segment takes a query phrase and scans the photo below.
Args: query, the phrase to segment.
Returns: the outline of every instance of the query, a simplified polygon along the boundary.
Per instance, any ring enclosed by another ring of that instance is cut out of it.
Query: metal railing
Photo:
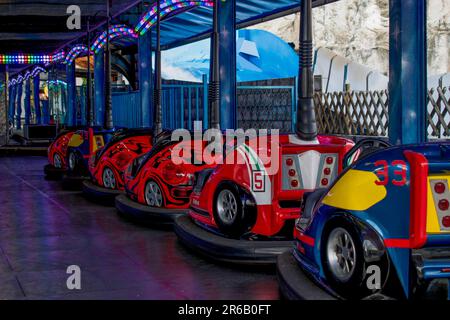
[[[162,89],[162,101],[163,127],[172,129],[177,128],[183,128],[192,130],[194,121],[203,121],[203,127],[208,128],[208,85],[206,77],[204,75],[202,83],[183,83],[163,84]]]

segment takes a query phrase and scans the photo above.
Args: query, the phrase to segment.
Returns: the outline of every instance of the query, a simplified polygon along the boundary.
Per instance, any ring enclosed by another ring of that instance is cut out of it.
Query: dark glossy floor
[[[251,270],[216,265],[193,255],[180,246],[173,232],[140,227],[125,221],[117,216],[115,209],[93,204],[87,200],[78,192],[63,190],[59,182],[45,180],[42,169],[46,162],[45,157],[0,157],[0,299],[277,299],[279,295],[275,274],[270,270],[256,272]],[[78,265],[81,269],[81,291],[67,289],[66,281],[68,277],[66,270],[69,265]]]

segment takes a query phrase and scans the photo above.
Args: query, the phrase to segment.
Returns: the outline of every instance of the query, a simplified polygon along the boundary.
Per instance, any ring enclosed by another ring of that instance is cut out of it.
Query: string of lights
[[[160,17],[162,18],[175,11],[178,10],[191,7],[213,7],[214,5],[213,0],[200,0],[196,1],[178,0],[166,0],[161,3],[160,12]],[[146,13],[142,15],[135,29],[136,33],[143,35],[156,23],[157,18],[156,13],[157,9],[157,5],[155,3]]]
[[[70,50],[65,58],[65,63],[70,65],[71,64],[72,64],[77,57],[81,55],[87,54],[88,50],[88,48],[87,46],[83,44],[78,44],[80,45],[76,45]]]
[[[109,31],[109,39],[112,40],[119,37],[129,37],[137,39],[139,36],[134,30],[126,26],[126,25],[121,24],[119,25],[114,25],[110,26]],[[106,45],[106,41],[107,33],[105,30],[100,36],[98,36],[91,47],[91,51],[93,51],[97,53]]]
[[[70,64],[80,55],[87,53],[87,46],[83,45],[76,45],[66,54],[63,50],[56,53],[50,54],[35,55],[27,54],[20,54],[12,55],[0,54],[0,64],[40,64],[48,66],[53,63],[57,63],[64,62]],[[146,13],[142,15],[135,29],[133,29],[123,24],[112,25],[109,30],[109,36],[110,40],[122,37],[130,37],[135,39],[144,34],[156,23],[156,18],[157,6],[155,3]],[[161,2],[160,15],[162,18],[175,11],[192,7],[214,7],[213,0],[199,0],[195,1],[181,0],[165,0]],[[106,39],[107,33],[105,30],[94,42],[91,47],[91,51],[97,53],[106,45]]]
[[[0,54],[0,64],[41,64],[52,63],[53,59],[53,57],[54,56],[45,54],[46,55],[32,55],[26,54],[10,55]]]

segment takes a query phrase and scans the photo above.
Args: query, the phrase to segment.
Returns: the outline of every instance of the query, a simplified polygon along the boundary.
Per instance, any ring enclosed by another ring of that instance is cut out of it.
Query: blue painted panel
[[[142,115],[140,101],[141,97],[140,92],[131,92],[127,93],[112,93],[113,121],[116,127],[120,127],[135,128],[141,127],[142,121]]]

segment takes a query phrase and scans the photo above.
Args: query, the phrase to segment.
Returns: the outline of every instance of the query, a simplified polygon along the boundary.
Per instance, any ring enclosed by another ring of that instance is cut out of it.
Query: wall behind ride
[[[142,111],[141,113],[140,93],[138,92],[113,93],[112,96],[113,121],[115,126],[118,127],[136,128],[141,127],[142,122],[141,117]]]

